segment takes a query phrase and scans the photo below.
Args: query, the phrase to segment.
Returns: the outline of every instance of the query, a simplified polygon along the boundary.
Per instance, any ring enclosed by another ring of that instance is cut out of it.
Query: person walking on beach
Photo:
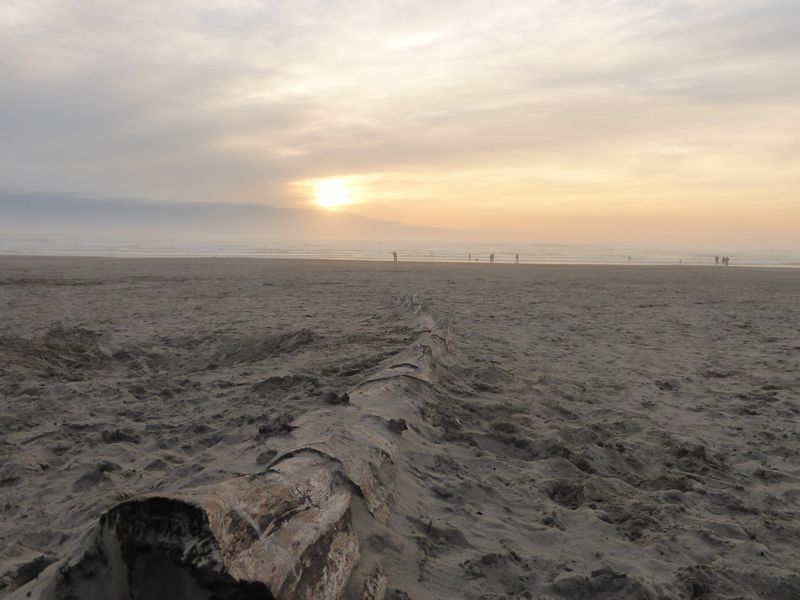
[[[494,262],[495,257],[494,253],[491,253],[489,257],[490,263],[491,264],[495,263]]]
[[[719,265],[720,261],[720,257],[721,256],[717,255],[715,257],[715,265]]]
[[[398,262],[398,255],[396,250],[395,249],[392,253],[393,257],[393,262]]]
[[[472,261],[472,259],[471,252],[468,256],[468,262],[471,263]]]
[[[515,258],[515,264],[520,264],[520,262],[519,253],[516,253]]]

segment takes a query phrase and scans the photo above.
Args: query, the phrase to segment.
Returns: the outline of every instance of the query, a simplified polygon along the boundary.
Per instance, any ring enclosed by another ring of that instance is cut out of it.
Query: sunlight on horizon
[[[338,179],[326,179],[318,181],[315,186],[316,192],[315,202],[317,206],[328,209],[336,209],[353,203],[353,193],[348,187],[345,180],[336,178]]]

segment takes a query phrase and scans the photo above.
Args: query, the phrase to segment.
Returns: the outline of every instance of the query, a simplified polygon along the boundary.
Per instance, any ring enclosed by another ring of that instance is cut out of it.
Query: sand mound
[[[298,330],[261,338],[238,338],[220,342],[212,355],[213,368],[234,366],[240,364],[250,364],[277,357],[284,354],[300,351],[318,340],[319,336],[310,329],[305,328]]]

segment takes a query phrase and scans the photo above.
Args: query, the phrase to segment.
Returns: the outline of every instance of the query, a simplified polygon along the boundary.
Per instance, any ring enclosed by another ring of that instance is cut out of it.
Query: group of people
[[[392,251],[393,262],[398,262],[398,254],[396,250]],[[489,260],[490,264],[494,264],[495,260],[495,254],[491,253],[489,256]],[[515,264],[520,264],[520,257],[519,253],[515,253]],[[471,252],[468,256],[468,262],[472,263],[473,261]],[[479,257],[475,257],[475,262],[479,262]]]
[[[717,265],[721,264],[725,266],[729,266],[730,260],[730,256],[721,256],[717,255],[715,258],[715,264]],[[490,264],[494,264],[495,260],[495,253],[489,253],[489,260]],[[395,249],[392,253],[394,263],[398,261],[398,254]],[[515,253],[515,264],[520,264],[520,257],[519,253]],[[473,257],[471,253],[468,256],[468,263],[473,263]],[[630,263],[632,261],[632,257],[628,256],[627,258]],[[474,262],[479,262],[479,258],[476,256]],[[682,258],[679,262],[682,266]]]
[[[495,260],[495,254],[490,252],[489,259],[490,264],[494,264]],[[520,257],[519,253],[515,253],[515,264],[520,264]],[[473,262],[472,254],[470,253],[468,256],[468,262],[471,263]],[[479,258],[476,257],[474,262],[479,262]]]

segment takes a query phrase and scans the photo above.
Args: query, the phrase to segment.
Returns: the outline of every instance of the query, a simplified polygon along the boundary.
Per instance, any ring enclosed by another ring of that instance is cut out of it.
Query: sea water
[[[253,257],[295,259],[361,260],[378,261],[392,260],[392,251],[397,250],[400,261],[439,262],[467,262],[469,256],[481,263],[488,263],[490,254],[495,254],[495,263],[514,263],[517,252],[521,263],[532,264],[678,265],[715,265],[715,255],[731,256],[731,265],[800,267],[800,251],[768,250],[750,250],[730,251],[722,248],[717,252],[678,248],[640,247],[630,246],[468,242],[417,242],[310,240],[248,240],[244,241],[140,239],[136,240],[106,239],[90,239],[66,236],[6,236],[0,236],[0,254],[17,255],[91,256],[106,257]]]

